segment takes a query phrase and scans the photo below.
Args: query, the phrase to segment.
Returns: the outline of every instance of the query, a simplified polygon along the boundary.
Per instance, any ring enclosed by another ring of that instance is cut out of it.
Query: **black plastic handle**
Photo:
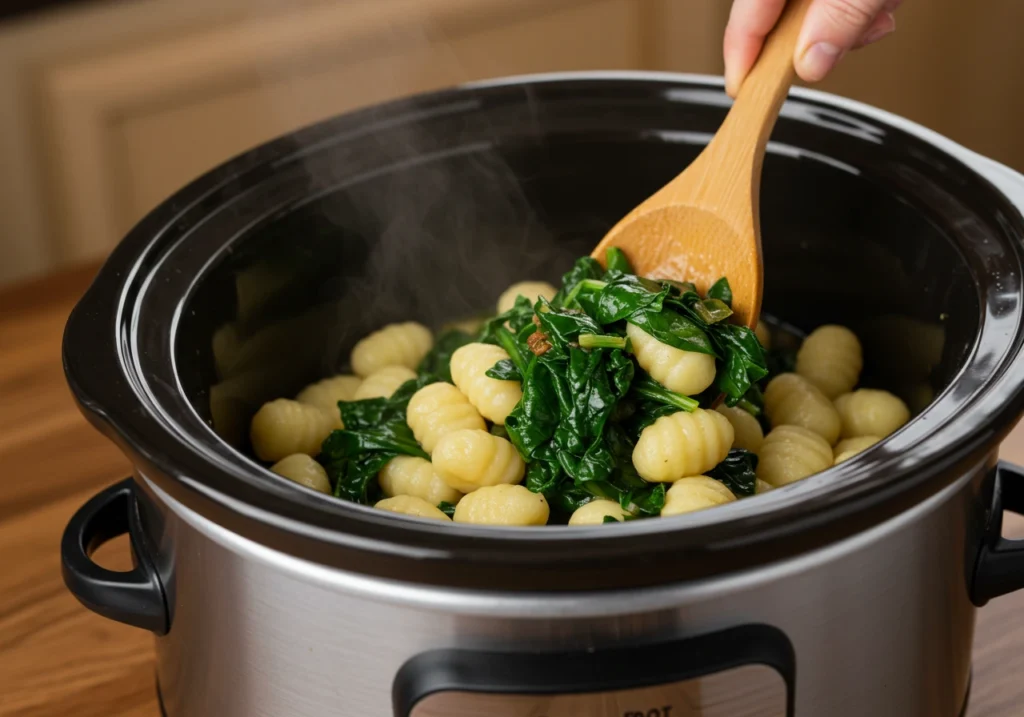
[[[1010,540],[1002,537],[1003,513],[1009,511],[1024,515],[1024,468],[1001,461],[996,465],[991,504],[984,536],[976,565],[971,593],[972,602],[980,607],[989,600],[1024,588],[1024,540]]]
[[[689,680],[748,665],[761,665],[773,669],[785,684],[786,716],[793,717],[795,708],[796,655],[790,640],[777,628],[762,624],[748,624],[674,641],[636,646],[572,652],[500,652],[464,649],[441,649],[418,654],[400,668],[392,687],[393,717],[412,717],[419,702],[439,692],[521,695],[559,695],[626,691]],[[647,706],[639,711],[625,711],[625,715],[669,715],[677,710]]]
[[[70,520],[63,535],[61,547],[63,580],[68,588],[80,602],[91,610],[110,619],[151,631],[159,635],[166,634],[169,628],[169,619],[164,590],[155,566],[144,545],[136,500],[134,481],[129,478],[102,491],[82,506]],[[102,544],[125,533],[129,535],[135,568],[128,572],[115,572],[99,566],[89,557]]]

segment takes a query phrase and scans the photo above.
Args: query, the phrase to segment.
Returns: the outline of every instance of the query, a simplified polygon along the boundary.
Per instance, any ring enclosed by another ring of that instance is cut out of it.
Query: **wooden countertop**
[[[65,590],[60,576],[58,548],[60,535],[71,513],[98,489],[130,474],[128,460],[86,423],[73,404],[60,367],[60,339],[68,312],[92,279],[92,267],[66,273],[0,292],[0,582],[0,717],[157,717],[152,641],[145,632],[115,623],[87,611]],[[1023,592],[993,601],[980,612],[975,642],[973,689],[969,717],[1015,717],[1024,713],[1024,618]],[[115,542],[101,550],[98,559],[111,567],[128,566],[126,543]],[[1004,445],[1003,457],[1024,463],[1024,429],[1018,429]],[[1007,521],[1007,535],[1024,536],[1024,518]]]

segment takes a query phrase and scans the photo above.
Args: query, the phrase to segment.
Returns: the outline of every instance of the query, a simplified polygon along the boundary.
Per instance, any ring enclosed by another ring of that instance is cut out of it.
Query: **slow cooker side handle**
[[[83,605],[104,617],[163,635],[170,629],[164,588],[143,540],[133,479],[129,478],[102,491],[83,505],[70,520],[63,535],[61,549],[63,579],[68,588]],[[91,559],[92,553],[103,543],[127,533],[130,540],[134,569],[127,572],[112,571],[100,566]]]
[[[977,561],[971,591],[971,599],[976,606],[981,607],[989,600],[1024,588],[1024,540],[1009,540],[1001,536],[1004,510],[1024,515],[1024,469],[1001,460],[996,467],[990,508],[984,537]]]

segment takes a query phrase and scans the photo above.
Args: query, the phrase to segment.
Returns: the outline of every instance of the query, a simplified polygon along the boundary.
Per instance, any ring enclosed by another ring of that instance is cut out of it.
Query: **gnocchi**
[[[655,380],[670,390],[689,396],[701,393],[713,383],[716,375],[715,359],[713,355],[682,350],[659,341],[641,328],[630,323],[625,328],[638,364]]]
[[[442,502],[457,503],[462,496],[460,492],[447,485],[436,473],[430,461],[414,456],[400,455],[390,460],[381,470],[378,475],[378,483],[385,496],[390,497],[408,495],[422,499],[435,506]]]
[[[776,488],[803,479],[828,468],[833,464],[832,448],[819,434],[804,427],[793,425],[782,425],[769,432],[763,443],[756,472],[756,477]]]
[[[497,302],[497,313],[501,314],[513,308],[519,295],[529,299],[532,304],[536,303],[539,296],[551,301],[554,297],[558,290],[546,282],[540,281],[523,281],[512,285],[502,293]]]
[[[845,327],[837,325],[825,325],[816,329],[807,336],[797,353],[796,372],[818,388],[827,398],[832,399],[844,393],[851,391],[857,383],[863,366],[863,354],[860,341],[852,331]]]
[[[893,394],[883,390],[862,388],[835,398],[835,405],[842,422],[842,438],[851,438],[863,436],[872,436],[887,437],[905,424],[910,419],[910,411],[904,402]]]
[[[690,413],[682,411],[658,418],[655,422],[643,429],[632,453],[633,464],[642,479],[652,482],[672,482],[687,476],[697,475],[712,469],[725,458],[733,444],[734,430],[727,418],[719,412],[699,408]]]
[[[327,378],[309,385],[300,392],[295,398],[298,402],[317,407],[334,419],[336,428],[343,428],[338,406],[339,401],[351,401],[363,380],[358,377],[343,374]]]
[[[437,507],[420,498],[407,495],[401,495],[384,499],[378,502],[373,506],[377,509],[393,512],[415,517],[437,520],[444,522],[451,522],[451,518]]]
[[[274,473],[319,492],[324,493],[331,493],[331,488],[326,471],[318,462],[306,454],[299,453],[287,456],[274,464],[270,469]]]
[[[842,462],[880,441],[882,437],[867,435],[854,438],[845,439],[836,444],[833,450],[834,456],[834,465]]]
[[[772,334],[768,325],[759,319],[754,329],[756,337],[763,347],[767,350],[772,348]]]
[[[446,434],[456,430],[467,429],[486,430],[486,425],[480,414],[461,391],[449,383],[437,382],[421,388],[412,396],[407,407],[406,416],[407,422],[416,439],[427,453],[432,453],[438,441]]]
[[[357,343],[352,350],[350,358],[352,369],[358,376],[365,378],[385,367],[398,366],[414,370],[433,345],[433,334],[424,326],[415,322],[405,322],[388,325],[372,333]]]
[[[278,399],[264,404],[253,417],[250,429],[250,441],[254,452],[259,459],[269,462],[275,462],[297,453],[313,456],[317,455],[324,440],[336,426],[333,419],[318,408],[287,399]]]
[[[480,488],[504,484],[518,484],[525,476],[525,463],[514,446],[506,439],[478,429],[461,429],[445,434],[436,444],[432,459],[434,470],[448,486],[463,493],[469,493]]]
[[[616,521],[621,522],[625,520],[627,513],[618,502],[605,499],[598,499],[589,502],[576,509],[569,518],[568,525],[577,526],[597,525],[605,523],[607,517]]]
[[[829,399],[812,384],[797,374],[785,373],[777,376],[769,382],[764,393],[765,412],[772,426],[793,425],[802,427],[818,433],[831,445],[839,439],[841,426],[840,415]]]
[[[665,517],[687,513],[705,509],[735,501],[736,497],[729,488],[719,481],[703,475],[682,478],[674,483],[666,494],[664,506],[661,511],[661,516]]]
[[[483,417],[497,424],[504,424],[505,419],[522,398],[522,389],[519,381],[493,379],[485,373],[501,360],[509,359],[508,353],[500,347],[491,344],[471,343],[457,349],[452,355],[450,365],[453,382]]]
[[[732,447],[756,453],[760,450],[764,437],[763,430],[758,420],[747,411],[740,408],[722,405],[714,409],[725,416],[733,428],[734,436]]]
[[[453,522],[486,525],[509,526],[541,526],[547,523],[550,511],[549,506],[543,494],[535,493],[520,485],[499,484],[482,487],[467,495],[456,505]]]
[[[400,366],[389,366],[376,371],[365,378],[353,394],[352,400],[362,400],[374,398],[389,398],[403,383],[416,378],[416,374],[410,369]]]

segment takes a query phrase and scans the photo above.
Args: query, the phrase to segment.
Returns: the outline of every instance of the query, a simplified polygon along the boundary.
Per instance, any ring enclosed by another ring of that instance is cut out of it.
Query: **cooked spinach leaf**
[[[754,495],[758,458],[757,454],[741,449],[731,449],[725,460],[713,469],[708,471],[707,475],[720,481],[738,497],[742,497]]]
[[[421,449],[406,422],[405,414],[409,400],[418,389],[437,381],[436,376],[422,375],[401,385],[390,398],[377,398],[338,403],[345,429],[333,431],[323,442],[319,459],[324,465],[334,489],[334,495],[359,503],[372,504],[380,494],[376,481],[377,474],[389,460],[401,454],[429,458],[428,454]]]
[[[464,331],[453,329],[442,334],[437,338],[434,345],[420,363],[416,373],[433,375],[446,382],[451,382],[450,364],[451,356],[457,349],[473,341],[473,337]]]
[[[733,298],[731,287],[726,277],[722,277],[715,282],[709,290],[707,295],[709,299],[716,299],[731,307]]]
[[[623,250],[617,247],[609,247],[606,252],[606,265],[608,271],[617,271],[626,274],[634,274],[632,266]]]
[[[456,506],[454,504],[444,501],[443,501],[436,506],[451,519],[454,515]]]
[[[682,350],[715,355],[716,351],[702,327],[694,321],[670,309],[644,308],[629,316],[628,321],[637,326],[661,342]]]

